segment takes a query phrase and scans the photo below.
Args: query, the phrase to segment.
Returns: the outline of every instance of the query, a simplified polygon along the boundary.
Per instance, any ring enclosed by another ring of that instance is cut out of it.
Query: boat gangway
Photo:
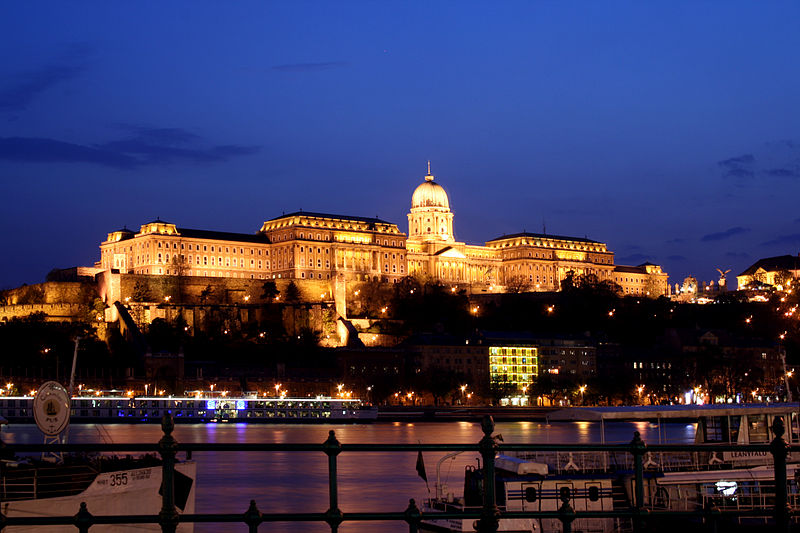
[[[454,512],[440,511],[425,513],[426,518],[457,519],[473,519],[478,533],[492,533],[498,531],[498,520],[506,518],[550,519],[560,520],[564,532],[571,533],[574,520],[590,518],[627,520],[634,532],[649,531],[662,520],[684,520],[716,532],[724,519],[748,517],[763,519],[770,531],[790,532],[792,510],[790,504],[787,477],[787,457],[790,452],[800,452],[800,445],[789,445],[783,438],[784,429],[779,417],[773,427],[774,438],[770,443],[745,445],[725,444],[702,445],[672,444],[645,445],[637,431],[629,444],[503,444],[494,434],[494,421],[488,416],[481,422],[483,438],[475,444],[341,444],[332,429],[326,441],[319,443],[179,443],[172,435],[175,423],[168,413],[162,419],[163,437],[156,443],[118,444],[43,444],[17,443],[1,444],[5,454],[26,454],[44,452],[76,453],[81,452],[107,453],[132,452],[161,454],[162,472],[161,510],[150,515],[93,515],[84,502],[73,513],[65,509],[63,516],[42,516],[8,517],[0,514],[0,529],[12,526],[72,525],[81,533],[89,532],[92,526],[102,524],[158,524],[163,532],[174,533],[179,523],[241,524],[243,530],[256,532],[261,524],[280,522],[309,522],[326,523],[334,533],[346,522],[396,521],[406,523],[410,533],[419,531],[423,516],[415,500],[411,498],[407,507],[393,512],[344,512],[339,508],[337,466],[337,458],[341,453],[388,452],[406,453],[471,451],[479,453],[482,459],[484,485],[482,506],[473,510]],[[259,509],[254,499],[239,513],[208,513],[178,514],[175,500],[175,465],[180,453],[190,459],[192,452],[223,452],[318,452],[328,465],[328,508],[325,512],[285,513]],[[631,500],[629,508],[597,511],[576,511],[573,506],[573,494],[563,489],[555,496],[561,504],[556,511],[522,511],[506,512],[498,509],[495,482],[495,456],[502,452],[549,453],[601,453],[628,454],[633,467]],[[751,452],[770,455],[774,469],[774,491],[764,505],[741,508],[721,508],[712,504],[697,510],[661,510],[645,503],[646,459],[649,453],[670,452],[709,452]]]

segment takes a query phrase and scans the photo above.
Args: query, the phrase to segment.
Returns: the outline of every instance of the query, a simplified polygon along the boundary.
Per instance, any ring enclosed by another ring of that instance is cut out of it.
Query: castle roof
[[[269,244],[271,240],[265,235],[260,233],[254,234],[215,231],[184,228],[178,228],[179,235],[183,237],[228,241],[243,242],[263,244]]]
[[[589,243],[598,244],[602,244],[601,242],[585,238],[573,237],[556,235],[522,232],[513,234],[505,235],[492,239],[486,242],[491,242],[522,237],[525,237],[544,240],[557,240]]]
[[[767,272],[785,271],[796,270],[800,270],[800,256],[790,255],[784,255],[773,257],[760,259],[739,275],[741,276],[752,275],[760,269],[762,269]]]
[[[377,224],[387,224],[394,225],[394,223],[373,217],[365,217],[349,215],[343,215],[305,211],[297,211],[269,219],[269,221],[273,221],[291,217],[302,216],[314,218],[321,218],[348,221],[356,221]]]

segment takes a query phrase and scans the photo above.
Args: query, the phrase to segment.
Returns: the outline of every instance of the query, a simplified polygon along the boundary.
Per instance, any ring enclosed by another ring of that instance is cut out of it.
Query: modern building
[[[618,283],[624,294],[656,297],[668,293],[667,275],[659,266],[648,263],[635,267],[614,265],[614,256],[605,243],[588,239],[526,232],[498,237],[481,246],[456,241],[454,219],[447,193],[431,174],[429,165],[424,181],[414,190],[408,220],[408,235],[404,234],[396,224],[375,218],[298,211],[270,219],[254,234],[232,233],[184,228],[159,220],[142,225],[138,232],[124,229],[109,233],[107,239],[100,244],[101,257],[97,267],[122,273],[262,279],[367,280],[395,282],[407,275],[419,275],[447,283],[469,287],[472,292],[495,291],[557,291],[568,274],[594,276],[598,280]]]

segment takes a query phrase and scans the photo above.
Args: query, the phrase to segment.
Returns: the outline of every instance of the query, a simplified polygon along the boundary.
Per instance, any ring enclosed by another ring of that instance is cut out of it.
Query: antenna
[[[542,225],[542,231],[545,236],[546,234],[546,224],[545,219],[543,216]]]

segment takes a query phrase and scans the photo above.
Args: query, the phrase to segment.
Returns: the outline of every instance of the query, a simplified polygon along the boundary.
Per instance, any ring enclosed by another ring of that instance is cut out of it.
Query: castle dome
[[[434,181],[434,176],[430,173],[430,163],[428,169],[428,173],[425,177],[425,181],[416,188],[412,197],[412,208],[436,207],[449,209],[449,200],[446,192],[443,187]]]

